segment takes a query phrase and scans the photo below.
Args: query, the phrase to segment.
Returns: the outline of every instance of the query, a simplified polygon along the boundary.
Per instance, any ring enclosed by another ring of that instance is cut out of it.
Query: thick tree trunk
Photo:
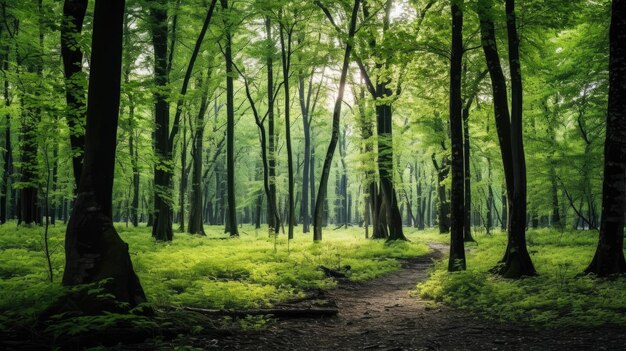
[[[449,258],[448,271],[466,270],[464,245],[464,224],[466,216],[464,193],[464,171],[463,126],[461,84],[463,49],[463,39],[462,35],[463,21],[463,0],[452,0],[451,10],[452,16],[452,33],[450,79],[450,124],[451,146],[451,229],[450,253]]]
[[[313,223],[314,227],[314,241],[322,241],[323,206],[326,198],[327,186],[332,160],[339,136],[341,110],[350,61],[350,57],[352,49],[352,43],[356,30],[356,24],[360,0],[355,0],[350,21],[347,41],[339,84],[339,89],[337,98],[335,102],[333,114],[332,133],[330,143],[328,148],[323,167],[315,210]]]
[[[624,241],[624,229],[626,205],[626,90],[624,84],[626,80],[626,1],[622,0],[613,0],[610,30],[609,92],[609,96],[604,157],[604,173],[602,203],[602,213],[599,240],[596,252],[591,263],[584,272],[604,276],[626,272],[626,264],[623,251]]]
[[[127,246],[116,232],[111,220],[112,200],[112,190],[114,174],[117,126],[119,109],[122,51],[122,37],[124,6],[124,0],[111,0],[106,2],[98,1],[95,6],[88,107],[87,118],[85,154],[77,197],[66,233],[65,247],[66,261],[63,279],[63,284],[67,286],[97,282],[106,279],[111,279],[106,285],[107,290],[118,300],[133,306],[146,301],[140,282],[133,270]]]

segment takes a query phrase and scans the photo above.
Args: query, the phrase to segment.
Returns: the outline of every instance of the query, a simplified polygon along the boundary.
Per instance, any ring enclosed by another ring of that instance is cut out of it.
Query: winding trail
[[[434,304],[410,295],[417,283],[426,279],[433,260],[442,258],[447,246],[432,244],[433,254],[405,261],[400,271],[363,284],[343,283],[336,289],[327,293],[327,297],[335,300],[339,308],[339,315],[333,318],[311,319],[292,319],[280,320],[262,332],[244,332],[216,339],[208,340],[197,346],[205,349],[234,350],[378,350],[391,351],[414,350],[626,350],[626,329],[614,327],[581,330],[570,328],[564,329],[536,330],[516,324],[479,319],[459,310]]]

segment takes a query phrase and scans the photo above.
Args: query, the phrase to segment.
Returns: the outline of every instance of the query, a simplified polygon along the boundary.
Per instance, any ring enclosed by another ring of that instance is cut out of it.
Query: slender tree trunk
[[[347,41],[339,84],[339,89],[337,98],[335,102],[333,114],[332,133],[330,143],[323,166],[322,173],[314,215],[314,241],[322,241],[322,236],[323,206],[326,196],[328,179],[332,160],[339,136],[339,126],[344,93],[350,61],[350,57],[352,49],[352,43],[356,30],[356,24],[360,0],[355,0],[351,16]]]
[[[152,31],[152,39],[155,61],[155,83],[158,89],[154,94],[155,102],[155,119],[156,129],[154,133],[155,143],[155,153],[158,159],[155,167],[154,192],[154,205],[155,209],[152,230],[152,234],[155,239],[161,241],[169,241],[173,239],[172,223],[171,186],[172,170],[169,161],[172,157],[169,145],[169,108],[168,95],[166,91],[168,84],[168,66],[167,53],[168,25],[166,0],[154,0],[150,11]]]
[[[446,155],[443,159],[441,165],[437,164],[434,153],[432,157],[433,164],[437,172],[437,186],[438,208],[438,222],[440,234],[446,234],[450,232],[450,204],[447,199],[447,191],[444,183],[449,174],[450,170],[449,160]]]
[[[277,209],[276,184],[276,155],[275,137],[274,98],[273,66],[274,50],[274,44],[272,36],[272,26],[270,17],[265,17],[265,22],[267,41],[267,80],[268,102],[268,138],[269,184],[269,196],[268,203],[274,203],[273,207],[268,208],[268,223],[270,230],[273,230],[275,234],[279,234],[280,220]]]
[[[232,30],[230,21],[225,20],[225,41],[224,52],[226,67],[227,117],[226,155],[227,181],[228,205],[228,229],[231,237],[238,236],[237,216],[237,212],[235,194],[235,177],[234,142],[234,89],[232,53]],[[229,12],[228,0],[219,0],[224,11]]]
[[[521,69],[519,53],[519,38],[517,31],[515,4],[515,0],[506,0],[507,27],[509,51],[509,61],[511,80],[511,138],[514,180],[513,209],[511,213],[510,224],[511,230],[505,264],[501,273],[504,277],[513,278],[537,274],[527,249],[525,233],[526,229],[527,195],[526,167],[523,140],[523,130],[522,115],[523,111],[522,100],[523,95]]]
[[[293,239],[293,230],[295,221],[294,204],[295,191],[294,184],[293,154],[291,137],[290,104],[289,71],[290,69],[291,58],[292,32],[293,28],[285,28],[281,22],[280,31],[280,36],[283,78],[285,115],[285,137],[287,152],[288,184],[288,201],[287,205],[288,211],[288,238]],[[285,38],[285,32],[287,32],[287,38]]]
[[[205,121],[205,117],[208,107],[208,97],[211,74],[211,68],[209,68],[209,72],[207,76],[207,81],[204,85],[200,105],[200,109],[196,118],[195,126],[195,130],[192,141],[193,145],[191,154],[192,158],[192,164],[193,168],[192,177],[190,205],[188,232],[192,234],[206,235],[204,229],[203,212],[204,208],[202,178],[203,156],[203,145]]]
[[[470,107],[466,105],[463,109],[462,116],[463,114],[463,127],[464,171],[464,202],[465,206],[464,231],[464,242],[471,242],[475,241],[472,236],[471,231],[471,218],[472,208],[471,185],[471,178],[470,155],[471,151],[469,133],[469,117]]]
[[[592,261],[585,271],[587,274],[592,273],[602,277],[626,272],[626,264],[623,251],[624,241],[624,229],[626,204],[626,88],[623,84],[626,80],[626,17],[626,0],[613,0],[610,30],[609,95],[604,156],[604,173],[602,203],[602,214],[599,238],[597,249]]]
[[[84,19],[88,4],[88,0],[65,0],[63,10],[64,17],[61,28],[61,52],[63,61],[65,81],[67,110],[66,116],[70,130],[70,143],[72,150],[73,173],[75,181],[75,185],[78,186],[82,163],[85,140],[84,141],[83,127],[85,119],[86,107],[84,84],[86,76],[82,70],[82,66],[83,54],[78,40],[82,31]]]
[[[463,37],[462,33],[463,23],[463,0],[452,0],[451,8],[452,18],[452,34],[450,80],[450,103],[451,167],[452,184],[451,189],[451,235],[448,271],[466,270],[464,244],[464,224],[466,216],[464,193],[464,164],[463,141],[463,122],[462,109],[461,82],[463,51]]]
[[[122,43],[124,0],[111,0],[106,2],[98,1],[95,6],[90,77],[89,82],[89,101],[87,116],[85,154],[77,197],[66,233],[65,247],[66,261],[63,279],[63,284],[67,286],[98,282],[104,279],[112,279],[104,286],[118,301],[127,303],[132,307],[147,300],[138,278],[134,272],[128,251],[128,247],[117,234],[111,220],[112,206],[112,190],[114,173],[117,125],[119,109],[122,51]],[[82,301],[80,308],[94,308]]]
[[[11,176],[13,172],[13,162],[11,136],[11,114],[7,111],[5,114],[5,143],[3,153],[3,165],[2,188],[0,191],[0,224],[6,223],[8,217],[8,209],[10,206],[11,180]],[[11,106],[10,85],[6,74],[5,73],[4,84],[4,90],[3,94],[4,100],[4,105],[7,110]],[[4,72],[8,72],[9,66],[9,45],[4,45],[3,50],[4,54],[2,58],[2,67]]]

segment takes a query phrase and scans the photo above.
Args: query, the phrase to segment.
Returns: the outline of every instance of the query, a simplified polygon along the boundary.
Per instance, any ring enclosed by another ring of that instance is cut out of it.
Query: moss
[[[626,278],[620,277],[609,281],[580,275],[593,256],[597,242],[597,233],[577,231],[561,232],[545,229],[528,231],[529,250],[539,276],[517,280],[507,280],[487,273],[500,259],[506,244],[506,236],[502,232],[491,236],[481,235],[476,236],[478,243],[470,249],[468,257],[468,270],[464,272],[447,273],[445,262],[437,263],[428,281],[422,283],[417,286],[417,293],[423,297],[428,298],[465,309],[485,317],[547,327],[572,326],[597,326],[607,324],[626,325]]]
[[[350,280],[359,281],[375,278],[400,268],[396,259],[425,255],[429,250],[425,244],[416,242],[387,244],[383,241],[365,240],[362,227],[336,231],[326,230],[324,242],[312,243],[312,235],[297,235],[289,244],[283,234],[276,239],[268,238],[266,230],[256,230],[249,226],[243,226],[240,238],[230,239],[223,232],[223,227],[206,227],[207,237],[177,233],[172,243],[157,243],[151,237],[149,228],[143,227],[134,228],[117,225],[116,229],[129,246],[133,264],[150,302],[157,306],[171,305],[234,309],[268,306],[303,294],[308,289],[330,289],[336,285],[335,281],[326,277],[317,268],[321,265],[331,268],[350,266]],[[0,316],[0,328],[20,319],[26,321],[44,309],[63,292],[59,282],[62,276],[64,260],[63,241],[65,229],[61,224],[52,228],[50,241],[56,282],[48,283],[41,239],[43,230],[37,227],[16,229],[14,222],[0,227]]]

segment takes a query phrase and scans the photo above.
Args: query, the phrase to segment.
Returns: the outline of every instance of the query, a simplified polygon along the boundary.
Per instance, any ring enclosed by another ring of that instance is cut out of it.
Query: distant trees
[[[508,231],[508,246],[496,273],[514,278],[535,273],[525,241],[526,227],[552,226],[559,229],[588,229],[617,227],[606,206],[600,221],[601,203],[619,203],[620,192],[609,190],[612,199],[600,198],[602,143],[607,125],[605,183],[617,184],[615,150],[619,149],[619,118],[605,120],[609,81],[606,76],[608,3],[590,3],[580,16],[568,15],[581,4],[561,3],[563,16],[553,16],[539,10],[546,2],[436,1],[361,0],[357,8],[357,28],[351,40],[347,28],[354,2],[321,0],[308,3],[255,1],[242,3],[225,0],[132,0],[125,14],[123,70],[111,220],[136,226],[147,222],[158,242],[173,240],[172,221],[180,222],[181,230],[202,235],[205,225],[223,225],[234,237],[244,224],[266,225],[274,235],[282,230],[291,238],[316,220],[319,239],[322,226],[365,226],[368,238],[402,240],[409,225],[421,230],[434,227],[453,236],[451,263],[463,258],[460,240],[473,241],[472,230],[493,234],[498,226]],[[90,51],[91,9],[87,0],[65,0],[62,4],[50,0],[0,1],[0,62],[2,74],[0,224],[16,218],[20,224],[41,223],[48,198],[50,219],[68,220],[80,181],[84,156],[87,80],[93,63],[82,54]],[[597,273],[606,255],[617,255],[619,243],[603,229],[591,272]],[[341,159],[326,165],[318,155],[334,144]],[[609,111],[617,110],[615,83],[611,85]],[[350,62],[341,81],[345,52],[350,45]],[[507,53],[501,57],[496,43],[507,44]],[[506,29],[506,38],[495,36],[500,25]],[[469,7],[475,5],[478,16],[467,16]],[[336,98],[345,88],[350,90],[339,103]],[[335,190],[321,193],[331,183]],[[50,192],[44,189],[50,174]]]

